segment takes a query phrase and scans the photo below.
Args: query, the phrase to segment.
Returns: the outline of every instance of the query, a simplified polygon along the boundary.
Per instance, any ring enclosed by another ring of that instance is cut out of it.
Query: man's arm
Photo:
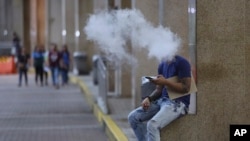
[[[157,76],[159,77],[150,81],[157,85],[163,85],[167,86],[167,88],[174,90],[181,93],[186,93],[190,91],[191,81],[191,77],[185,77],[180,79],[179,82],[174,82],[170,81],[162,76],[160,75],[161,76]]]
[[[147,107],[149,107],[151,102],[157,99],[161,96],[162,89],[163,87],[159,85],[156,85],[156,89],[147,97],[143,100],[141,104],[142,106],[145,110],[149,108]]]
[[[150,102],[156,100],[161,96],[162,90],[163,87],[159,85],[156,85],[156,89],[146,98],[148,98]]]

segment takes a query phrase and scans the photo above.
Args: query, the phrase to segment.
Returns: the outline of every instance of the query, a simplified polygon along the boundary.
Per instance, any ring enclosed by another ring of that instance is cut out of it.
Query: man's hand
[[[158,75],[157,78],[150,80],[150,81],[156,85],[165,85],[166,81],[166,78],[162,75]]]
[[[147,96],[142,102],[141,104],[144,110],[147,110],[149,108],[150,104],[149,98]]]
[[[169,88],[178,92],[184,93],[188,93],[190,89],[191,83],[191,77],[187,77],[179,79],[179,82],[173,82],[167,79],[163,76],[162,75],[158,75],[157,78],[151,80],[149,81],[157,85],[162,86],[167,86],[167,88]]]

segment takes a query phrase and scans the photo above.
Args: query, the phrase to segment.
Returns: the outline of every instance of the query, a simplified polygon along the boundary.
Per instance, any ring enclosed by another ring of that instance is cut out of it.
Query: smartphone
[[[145,78],[149,79],[150,80],[154,79],[152,77],[146,76]]]

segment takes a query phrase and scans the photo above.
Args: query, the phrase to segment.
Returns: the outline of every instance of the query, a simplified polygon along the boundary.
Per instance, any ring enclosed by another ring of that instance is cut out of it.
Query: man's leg
[[[38,83],[38,72],[39,70],[37,66],[35,66],[35,80],[36,86]]]
[[[19,67],[19,81],[18,86],[20,87],[22,84],[22,71]]]
[[[42,87],[43,85],[43,67],[41,66],[39,66],[39,74],[38,74],[40,78],[40,83]]]
[[[61,69],[61,73],[62,83],[63,86],[65,83],[65,77],[66,79],[65,74],[65,69]]]
[[[147,121],[151,119],[160,109],[160,106],[154,103],[152,103],[149,108],[148,110],[145,110],[141,107],[138,108],[132,111],[128,116],[128,120],[138,140],[139,141],[146,141],[147,139],[147,133],[145,121]]]
[[[48,72],[47,71],[43,71],[44,76],[45,80],[45,85],[48,85]]]
[[[59,68],[57,67],[55,67],[54,70],[55,84],[55,85],[58,90],[59,86]]]
[[[23,71],[24,75],[25,81],[26,86],[28,86],[28,82],[27,69]]]
[[[163,102],[161,105],[160,111],[150,120],[149,121],[147,124],[148,137],[148,141],[160,141],[160,129],[161,129],[179,117],[184,113],[183,111],[185,110],[185,106],[183,103],[179,104],[175,103]]]
[[[57,85],[56,84],[55,79],[55,67],[51,67],[51,75],[53,86]]]
[[[69,80],[68,70],[66,70],[66,84],[68,84]]]

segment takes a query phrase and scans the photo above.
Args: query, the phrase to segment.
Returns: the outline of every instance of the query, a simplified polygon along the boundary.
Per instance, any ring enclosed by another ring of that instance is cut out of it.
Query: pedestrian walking
[[[68,48],[66,44],[64,45],[63,45],[61,53],[61,59],[60,64],[61,72],[62,82],[62,86],[66,85],[67,83],[68,85],[68,78],[69,80],[68,75],[68,71],[69,73],[71,58],[70,60],[71,56],[70,58],[70,51],[69,53]]]
[[[18,86],[21,87],[22,85],[22,77],[24,74],[25,83],[27,87],[28,85],[28,77],[27,73],[30,62],[30,55],[27,53],[26,52],[24,48],[22,48],[19,55],[18,56],[17,67],[18,65],[19,79]]]
[[[35,70],[35,81],[37,86],[38,84],[38,80],[40,77],[40,86],[43,86],[43,70],[44,60],[43,51],[41,46],[36,46],[35,49],[32,54],[33,61]]]
[[[51,70],[52,82],[55,88],[58,89],[59,89],[59,72],[60,62],[61,56],[59,51],[58,50],[57,45],[53,43],[53,44],[50,45],[51,49],[49,53],[49,65]]]

